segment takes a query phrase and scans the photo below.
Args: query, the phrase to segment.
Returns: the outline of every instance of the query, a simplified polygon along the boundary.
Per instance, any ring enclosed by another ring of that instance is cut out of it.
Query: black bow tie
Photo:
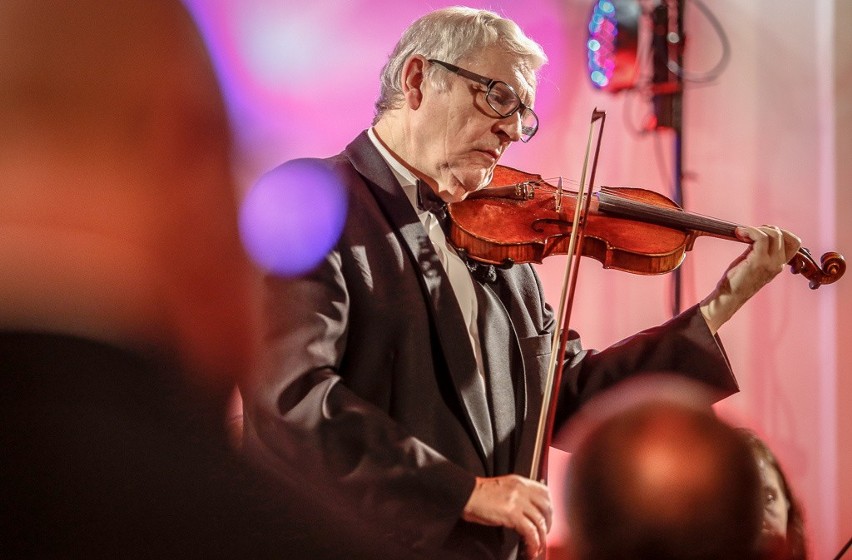
[[[446,204],[433,190],[425,181],[417,180],[417,205],[420,210],[428,211],[436,216],[443,230],[447,233],[448,217]]]
[[[432,213],[436,218],[446,236],[447,243],[452,244],[449,232],[449,217],[446,204],[425,181],[417,180],[417,205],[419,209]],[[456,252],[466,265],[473,277],[483,283],[488,282],[494,283],[497,279],[495,266],[478,262],[468,257],[465,250],[454,246]]]

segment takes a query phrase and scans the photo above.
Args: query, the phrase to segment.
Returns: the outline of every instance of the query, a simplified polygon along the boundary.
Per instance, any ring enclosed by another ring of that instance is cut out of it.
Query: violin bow
[[[551,353],[547,377],[544,384],[544,392],[530,471],[530,478],[546,484],[548,451],[553,435],[556,408],[555,404],[558,397],[564,363],[564,355],[569,333],[569,325],[582,248],[582,241],[587,218],[598,160],[606,113],[594,108],[592,115],[574,216],[567,254],[565,276],[563,281],[556,323],[562,328],[555,332],[551,346]],[[557,212],[561,212],[562,177],[560,177],[556,199]],[[596,135],[594,153],[589,166],[592,143]],[[585,177],[591,166],[588,183]]]

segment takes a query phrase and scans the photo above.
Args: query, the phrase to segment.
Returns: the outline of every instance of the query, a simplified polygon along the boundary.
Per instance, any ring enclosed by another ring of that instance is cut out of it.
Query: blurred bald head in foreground
[[[607,418],[600,418],[584,432],[570,461],[568,485],[568,518],[576,560],[644,559],[665,560],[747,559],[756,557],[754,552],[761,525],[760,477],[749,457],[750,452],[734,429],[716,418],[704,400],[665,399],[658,396],[615,410]]]
[[[212,67],[191,19],[177,1],[116,2],[92,0],[65,2],[6,0],[0,4],[0,219],[0,329],[58,332],[100,340],[130,348],[174,354],[185,369],[206,382],[233,381],[251,360],[253,329],[247,265],[238,242],[235,195],[229,170],[230,142],[226,115]]]

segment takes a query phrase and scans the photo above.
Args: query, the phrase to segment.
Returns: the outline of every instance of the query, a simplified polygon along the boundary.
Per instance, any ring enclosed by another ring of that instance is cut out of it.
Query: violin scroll
[[[809,287],[814,290],[825,284],[830,284],[837,281],[845,273],[846,267],[845,258],[840,254],[836,252],[828,252],[822,255],[819,265],[806,248],[800,248],[796,255],[789,262],[792,274],[800,274],[809,280]]]

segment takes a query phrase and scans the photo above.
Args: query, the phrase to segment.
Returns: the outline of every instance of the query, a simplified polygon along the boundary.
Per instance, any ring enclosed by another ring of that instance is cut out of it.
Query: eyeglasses
[[[502,118],[508,117],[519,111],[521,116],[521,139],[525,144],[536,134],[539,124],[538,118],[534,111],[523,103],[513,88],[505,82],[488,78],[469,71],[449,63],[434,59],[428,59],[428,62],[438,64],[450,71],[463,77],[467,78],[487,87],[486,100],[489,106]]]

